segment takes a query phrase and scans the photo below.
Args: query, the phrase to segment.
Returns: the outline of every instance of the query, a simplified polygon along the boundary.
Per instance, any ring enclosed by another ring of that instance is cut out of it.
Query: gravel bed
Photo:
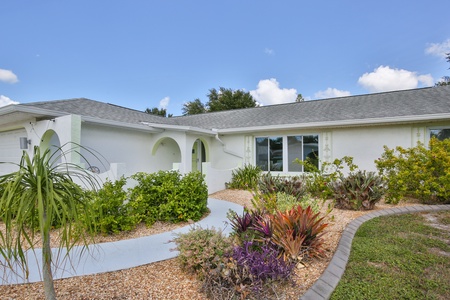
[[[59,299],[143,299],[208,299],[199,292],[200,284],[194,277],[181,271],[176,259],[171,259],[164,261],[114,272],[56,280],[55,287]],[[283,299],[298,299],[320,276],[327,266],[332,257],[344,228],[352,220],[366,213],[364,212],[334,209],[327,217],[328,226],[324,237],[325,241],[325,257],[308,262],[305,266],[297,267],[294,280],[296,285],[285,287]],[[18,285],[6,285],[0,286],[0,299],[44,299],[43,283],[33,283]],[[98,236],[95,242],[106,242],[149,235],[171,230],[181,226],[185,226],[189,223],[174,224],[157,223],[150,228],[142,225],[132,232],[109,236]],[[209,196],[213,198],[234,202],[247,207],[251,206],[252,195],[249,191],[235,190],[222,190]],[[375,210],[392,207],[392,205],[378,203]],[[53,243],[56,244],[57,234],[56,231],[53,235]],[[326,210],[326,203],[322,209]]]

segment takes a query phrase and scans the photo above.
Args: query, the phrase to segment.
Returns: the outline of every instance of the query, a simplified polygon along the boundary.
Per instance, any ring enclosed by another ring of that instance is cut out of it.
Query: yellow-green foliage
[[[387,180],[387,192],[386,201],[389,203],[398,203],[405,196],[415,197],[424,203],[450,203],[450,138],[442,141],[432,138],[427,149],[423,144],[419,144],[415,147],[405,149],[401,147],[390,149],[385,146],[384,151],[381,158],[375,161],[380,174]]]

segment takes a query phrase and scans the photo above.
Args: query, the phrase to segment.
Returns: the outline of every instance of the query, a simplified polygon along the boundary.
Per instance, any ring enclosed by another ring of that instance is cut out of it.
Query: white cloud
[[[160,99],[159,106],[162,109],[167,109],[170,99],[170,97],[164,97],[161,101]]]
[[[249,92],[255,100],[259,103],[263,105],[279,104],[284,103],[295,102],[297,95],[297,89],[280,89],[279,84],[275,78],[270,79],[260,80],[257,86],[257,89]]]
[[[19,102],[14,101],[10,99],[10,98],[3,95],[0,95],[0,107],[5,106],[11,104],[18,104]]]
[[[442,58],[446,57],[446,53],[449,53],[450,51],[450,38],[445,41],[441,43],[432,43],[425,49],[425,53],[428,54],[437,56]]]
[[[314,94],[316,95],[314,95],[316,99],[321,99],[328,98],[341,97],[350,96],[351,94],[349,91],[339,90],[335,88],[327,88],[327,89],[323,91],[319,91]]]
[[[393,69],[388,66],[380,66],[372,72],[363,74],[358,80],[358,83],[371,92],[378,92],[409,89],[420,87],[418,86],[429,86],[433,85],[433,79],[430,74],[424,75],[419,75],[415,72],[408,71],[403,69]]]
[[[14,83],[18,82],[18,79],[16,75],[10,70],[0,69],[0,81],[2,81],[8,83]]]
[[[265,54],[270,55],[274,55],[275,54],[274,50],[269,48],[265,48],[264,51]]]

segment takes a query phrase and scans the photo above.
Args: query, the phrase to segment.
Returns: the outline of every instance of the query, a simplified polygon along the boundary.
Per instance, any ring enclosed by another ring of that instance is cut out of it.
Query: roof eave
[[[275,125],[257,126],[238,128],[215,129],[213,130],[220,134],[231,134],[255,132],[268,131],[290,130],[297,129],[308,129],[315,128],[319,129],[344,127],[363,126],[370,126],[408,123],[434,121],[432,122],[450,120],[450,113],[444,113],[442,114],[407,116],[389,117],[381,118],[359,119],[345,120],[321,122],[300,123]]]

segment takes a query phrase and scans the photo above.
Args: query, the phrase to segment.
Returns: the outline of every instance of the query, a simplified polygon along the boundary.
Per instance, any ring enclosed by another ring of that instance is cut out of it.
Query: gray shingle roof
[[[28,103],[20,105],[97,118],[135,124],[142,122],[196,127],[204,129],[228,129],[232,128],[241,129],[248,127],[283,125],[334,122],[349,122],[353,120],[412,117],[425,115],[450,114],[450,86],[424,88],[371,94],[285,104],[210,113],[188,116],[165,118],[130,109],[123,107],[82,98],[76,99]]]
[[[18,105],[27,106],[48,110],[97,118],[102,119],[134,124],[139,124],[140,122],[144,122],[160,124],[175,124],[174,120],[170,120],[170,119],[123,107],[107,103],[100,102],[83,98],[77,98],[75,99],[48,101],[20,104]]]
[[[444,86],[371,94],[345,97],[268,106],[246,109],[227,111],[182,117],[177,120],[185,125],[207,128],[215,128],[220,129],[278,125],[314,123],[344,121],[384,118],[398,118],[402,117],[450,113],[450,86]]]

